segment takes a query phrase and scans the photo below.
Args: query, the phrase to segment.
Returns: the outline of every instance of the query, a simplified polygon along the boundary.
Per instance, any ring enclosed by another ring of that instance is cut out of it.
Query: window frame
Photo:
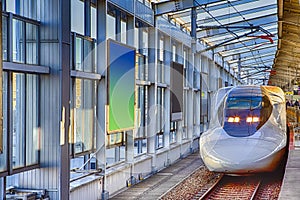
[[[97,95],[97,90],[98,84],[102,77],[100,74],[96,73],[96,62],[95,60],[96,56],[95,54],[96,40],[88,36],[84,36],[74,32],[72,32],[71,59],[71,69],[70,73],[71,79],[71,91],[70,99],[72,103],[71,106],[71,135],[70,150],[70,154],[71,158],[75,158],[88,155],[96,151],[94,138],[96,133],[96,120],[95,115],[96,117]],[[76,117],[73,110],[75,106],[76,96],[75,95],[76,81],[77,79],[82,81],[89,80],[93,81],[92,84],[95,84],[93,90],[92,98],[93,118],[93,128],[92,126],[93,133],[91,134],[92,148],[85,151],[77,152],[76,153],[75,146],[76,141],[74,141],[75,135],[74,125],[76,122]],[[86,54],[91,56],[91,62],[92,66],[91,67],[92,71],[85,72],[85,67],[83,63],[85,55],[85,42],[91,42],[92,45],[91,52]],[[81,38],[80,59],[81,70],[76,69],[76,47],[77,49],[76,41],[77,38]]]
[[[14,73],[24,74],[25,88],[24,86],[25,93],[24,104],[25,108],[21,108],[26,116],[26,109],[28,105],[26,105],[26,96],[27,92],[26,83],[28,75],[33,74],[37,76],[37,101],[38,105],[37,112],[37,119],[38,133],[39,135],[40,119],[40,107],[41,101],[40,74],[48,75],[50,72],[50,68],[46,66],[40,66],[40,22],[35,20],[7,12],[3,12],[2,15],[3,19],[6,20],[6,30],[3,31],[7,38],[6,44],[7,50],[7,59],[3,61],[3,72],[7,74],[7,78],[6,82],[7,86],[7,113],[2,116],[7,118],[6,124],[7,128],[7,139],[6,160],[6,170],[0,172],[0,177],[7,176],[39,168],[40,166],[40,137],[37,142],[38,148],[37,162],[32,164],[26,164],[26,130],[28,124],[26,124],[26,119],[23,120],[25,124],[23,128],[24,133],[25,137],[22,139],[25,145],[24,146],[25,151],[22,153],[24,157],[24,166],[14,168],[12,159],[13,153],[13,137],[12,133],[13,129],[12,96],[12,77]],[[37,64],[27,64],[26,51],[26,42],[22,44],[24,50],[22,53],[24,57],[24,62],[20,63],[12,62],[13,55],[12,48],[13,44],[13,40],[12,35],[8,35],[8,33],[12,33],[12,25],[13,19],[18,20],[23,24],[23,36],[26,40],[26,24],[31,24],[37,26],[36,33],[36,42],[37,44],[36,48]]]

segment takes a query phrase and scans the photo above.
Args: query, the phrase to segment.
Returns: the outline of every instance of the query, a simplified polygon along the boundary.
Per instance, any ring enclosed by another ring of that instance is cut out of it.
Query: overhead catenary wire
[[[212,15],[206,7],[202,5],[196,0],[195,1],[195,3],[197,3],[199,7],[203,10],[213,19],[219,24],[222,26],[224,26],[219,20]],[[253,49],[249,49],[254,59],[257,64],[261,63],[265,66],[267,67],[264,63],[263,59],[259,56],[259,58],[255,58],[254,54]],[[231,5],[238,14],[242,17],[245,22],[251,26],[253,25],[248,21],[247,20],[231,3],[232,2],[228,1],[226,2]],[[232,31],[227,27],[224,28],[229,32],[229,33],[235,37],[239,37],[236,33]],[[238,38],[237,39],[243,46],[247,48],[247,45]],[[267,34],[269,34],[269,32],[263,29],[259,29],[263,32]],[[255,69],[259,71],[259,70],[254,67]],[[256,60],[259,59],[260,61]]]

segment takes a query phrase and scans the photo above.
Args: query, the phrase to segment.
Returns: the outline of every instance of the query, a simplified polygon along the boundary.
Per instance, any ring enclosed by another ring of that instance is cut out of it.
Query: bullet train
[[[243,175],[255,173],[274,171],[282,160],[286,151],[287,141],[285,96],[283,92],[279,87],[271,86],[238,86],[234,87],[227,87],[219,89],[216,93],[212,101],[211,118],[209,129],[200,136],[200,155],[204,163],[210,171],[219,172],[235,175]]]

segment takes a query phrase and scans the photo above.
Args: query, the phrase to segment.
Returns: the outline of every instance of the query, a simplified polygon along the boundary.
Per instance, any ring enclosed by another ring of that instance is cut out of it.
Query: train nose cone
[[[219,141],[211,141],[205,144],[202,148],[202,152],[201,152],[203,160],[206,165],[211,171],[226,172],[231,171],[236,172],[240,172],[250,170],[254,170],[263,168],[266,163],[264,162],[269,162],[269,158],[275,151],[278,145],[274,142],[255,139],[245,138],[235,138],[233,139],[227,139]]]
[[[211,146],[211,155],[215,156],[220,159],[234,164],[238,164],[250,162],[254,162],[260,159],[265,157],[276,148],[276,143],[264,141],[262,141],[255,139],[251,139],[247,138],[249,139],[226,139],[228,140],[219,141],[214,145]]]

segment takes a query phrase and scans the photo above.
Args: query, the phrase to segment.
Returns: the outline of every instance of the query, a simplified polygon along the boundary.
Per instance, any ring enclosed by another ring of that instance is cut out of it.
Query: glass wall
[[[8,149],[11,149],[12,153],[12,159],[10,164],[13,170],[16,169],[25,168],[29,166],[36,165],[39,163],[39,149],[40,145],[39,126],[39,75],[19,73],[4,72],[3,81],[3,149],[0,153],[0,159],[1,163],[0,168],[0,172],[6,171],[9,164],[7,158]],[[9,112],[9,108],[11,108],[11,112]]]
[[[75,104],[73,107],[73,113],[74,117],[73,121],[74,133],[74,154],[78,154],[86,152],[91,152],[94,148],[93,142],[94,136],[94,126],[95,104],[95,85],[96,85],[95,81],[91,80],[80,79],[76,78],[74,81],[73,89],[73,103]]]
[[[94,151],[95,147],[94,141],[95,137],[95,126],[96,104],[96,80],[85,78],[80,76],[74,75],[72,81],[71,104],[72,102],[71,121],[72,143],[71,154],[76,157],[84,154],[88,154]],[[74,42],[72,46],[74,54],[72,55],[74,62],[72,66],[73,70],[91,74],[94,73],[95,75],[95,55],[94,48],[95,42],[90,38],[81,35],[73,33],[73,40]]]
[[[39,167],[40,141],[40,126],[39,122],[40,106],[40,77],[39,73],[47,73],[39,64],[39,27],[40,23],[35,20],[39,19],[39,13],[37,8],[40,2],[39,0],[19,0],[21,1],[12,0],[6,2],[6,10],[4,10],[2,18],[2,24],[3,60],[7,62],[15,62],[10,65],[4,65],[5,70],[3,74],[3,135],[2,148],[0,148],[0,175],[10,175],[31,169]],[[18,72],[15,72],[15,66],[19,66]],[[31,65],[37,65],[33,70]],[[8,26],[9,23],[13,26]],[[11,14],[6,13],[11,12]]]

